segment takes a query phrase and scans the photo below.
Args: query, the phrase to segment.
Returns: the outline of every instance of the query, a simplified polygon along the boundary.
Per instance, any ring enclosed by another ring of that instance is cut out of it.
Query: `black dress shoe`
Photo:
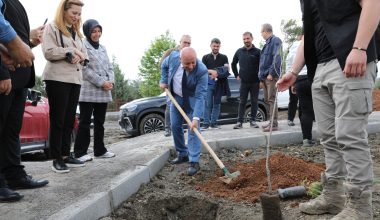
[[[178,157],[171,161],[170,163],[173,164],[179,164],[184,163],[189,161],[188,156],[178,156]]]
[[[18,201],[24,197],[24,196],[12,190],[7,187],[1,187],[0,190],[0,202],[13,202]]]
[[[25,175],[27,176],[17,179],[11,180],[7,180],[8,186],[12,189],[30,189],[42,187],[48,184],[50,182],[47,180],[36,180],[30,177],[32,176],[28,175]]]

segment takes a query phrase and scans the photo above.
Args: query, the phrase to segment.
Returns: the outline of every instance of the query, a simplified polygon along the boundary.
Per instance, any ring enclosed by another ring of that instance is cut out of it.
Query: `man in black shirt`
[[[27,189],[45,186],[49,182],[46,180],[34,180],[31,176],[26,174],[24,167],[21,163],[20,142],[19,136],[22,125],[25,101],[26,100],[27,88],[33,87],[35,79],[34,66],[29,67],[25,66],[10,70],[4,70],[1,74],[5,77],[0,79],[11,83],[11,90],[9,94],[0,94],[0,168],[0,172],[5,178],[9,187],[13,189]],[[5,7],[4,16],[9,22],[15,30],[18,36],[28,45],[32,47],[37,46],[40,42],[44,26],[30,31],[28,18],[25,10],[19,0],[4,0]],[[0,188],[6,188],[6,185],[1,184]],[[0,193],[0,199],[5,196]],[[2,60],[6,57],[2,55]],[[0,192],[6,192],[1,190]]]
[[[256,118],[258,106],[259,84],[259,77],[258,77],[260,57],[260,49],[257,48],[252,44],[253,38],[252,34],[249,32],[244,32],[243,37],[244,47],[238,49],[235,54],[233,58],[232,65],[232,70],[236,78],[241,82],[240,89],[240,98],[238,114],[238,121],[234,128],[235,129],[239,129],[243,127],[244,118],[245,114],[247,98],[248,98],[248,93],[250,93],[251,107],[250,126],[256,128],[260,127],[256,123]],[[239,72],[237,69],[237,63],[239,63]]]
[[[304,33],[305,34],[303,47],[299,49],[291,70],[278,83],[279,90],[284,90],[296,80],[296,76],[306,62],[309,78],[313,79],[312,89],[313,103],[318,130],[325,153],[326,170],[322,175],[323,192],[320,196],[306,203],[301,203],[299,207],[301,211],[310,214],[321,214],[325,213],[338,214],[331,219],[337,220],[350,219],[373,219],[372,202],[373,168],[367,132],[368,117],[372,110],[372,90],[374,86],[376,75],[376,48],[374,34],[380,19],[380,1],[374,0],[331,0],[300,0],[303,11]]]
[[[219,128],[217,124],[217,120],[219,116],[220,112],[221,98],[222,96],[230,94],[228,82],[227,78],[229,75],[228,69],[229,69],[228,59],[226,55],[219,53],[220,46],[221,42],[218,38],[213,38],[210,45],[212,52],[203,56],[202,61],[206,66],[209,74],[207,94],[204,113],[204,120],[203,129],[209,129],[207,128],[215,129]],[[222,73],[215,70],[219,67],[228,67]]]

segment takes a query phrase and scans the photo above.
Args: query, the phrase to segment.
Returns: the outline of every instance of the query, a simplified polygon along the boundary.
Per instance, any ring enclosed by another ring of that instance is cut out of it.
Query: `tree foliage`
[[[281,30],[284,35],[284,37],[283,42],[287,45],[286,49],[284,46],[283,55],[282,72],[285,72],[286,70],[286,64],[285,60],[289,51],[289,49],[293,42],[297,41],[298,36],[302,35],[303,31],[302,26],[298,25],[296,20],[294,19],[290,19],[288,20],[282,20],[281,23]]]
[[[125,79],[121,69],[114,56],[112,61],[113,67],[113,69],[115,77],[115,85],[113,91],[112,89],[113,102],[109,104],[109,109],[114,110],[118,110],[119,107],[129,101],[136,99],[141,98],[141,96],[139,92],[140,81],[136,80],[131,80]]]
[[[115,78],[115,86],[112,92],[113,99],[118,101],[125,102],[133,100],[138,98],[142,98],[139,92],[140,81],[136,80],[131,80],[125,79],[121,69],[115,58],[114,57],[112,62]]]
[[[159,86],[160,74],[160,62],[162,57],[166,50],[175,47],[175,41],[172,37],[168,30],[166,33],[161,35],[154,40],[151,44],[148,50],[145,51],[144,55],[141,59],[141,64],[139,67],[139,71],[140,71],[139,75],[142,79],[140,87],[140,94],[144,97],[153,96],[157,95],[161,93]]]
[[[294,41],[296,41],[298,36],[302,35],[303,31],[302,26],[298,25],[296,20],[294,19],[290,19],[288,20],[282,20],[281,23],[281,30],[284,35],[284,42],[288,45],[288,49]]]
[[[45,85],[43,81],[42,82],[42,77],[38,76],[35,76],[35,87],[34,85],[33,89],[41,92],[42,96],[45,96],[46,97]]]
[[[117,63],[115,58],[113,58],[112,65],[113,63],[114,79],[115,81],[114,86],[115,84],[113,91],[112,89],[112,93],[113,99],[117,100],[126,101],[127,99],[127,85],[126,81],[118,63]]]

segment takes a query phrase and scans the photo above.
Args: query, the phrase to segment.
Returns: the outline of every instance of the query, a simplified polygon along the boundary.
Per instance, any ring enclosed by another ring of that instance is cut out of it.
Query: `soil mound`
[[[219,180],[219,177],[223,175],[220,171],[207,181],[196,186],[197,190],[208,192],[215,196],[228,198],[238,202],[245,201],[253,203],[257,202],[261,193],[267,192],[268,188],[266,170],[265,166],[266,162],[265,157],[255,162],[243,163],[239,162],[235,165],[235,169],[240,171],[241,175],[229,185],[224,183]],[[307,184],[316,181],[320,181],[320,174],[324,171],[325,167],[323,164],[319,164],[289,156],[278,152],[270,157],[270,170],[271,174],[272,190],[276,190],[279,188],[283,188],[300,185],[301,183]]]
[[[380,109],[380,89],[374,89],[372,94],[373,100],[373,111],[379,111]]]

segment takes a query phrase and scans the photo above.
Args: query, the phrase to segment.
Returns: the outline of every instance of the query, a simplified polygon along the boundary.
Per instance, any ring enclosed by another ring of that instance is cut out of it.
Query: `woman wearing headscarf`
[[[76,159],[70,153],[71,141],[71,137],[74,125],[76,111],[82,80],[82,70],[87,62],[87,54],[82,39],[83,37],[80,31],[82,6],[85,4],[80,0],[61,0],[56,13],[54,21],[46,26],[43,37],[42,50],[47,61],[42,78],[46,84],[46,90],[49,102],[50,114],[50,129],[49,144],[53,161],[52,171],[59,173],[66,173],[70,171],[68,167],[77,167],[84,166],[84,163]]]
[[[112,101],[112,97],[111,90],[113,89],[114,77],[113,67],[109,60],[109,58],[105,47],[98,42],[102,34],[102,27],[95,19],[89,19],[83,25],[83,31],[86,38],[84,43],[89,57],[89,63],[83,71],[83,83],[81,88],[79,100],[80,114],[80,119],[77,136],[74,147],[74,151],[76,158],[83,162],[89,161],[93,160],[91,156],[87,154],[90,142],[90,131],[91,117],[93,114],[94,130],[94,156],[97,158],[110,158],[115,156],[115,154],[106,150],[104,142],[104,125],[107,107],[107,103]]]

